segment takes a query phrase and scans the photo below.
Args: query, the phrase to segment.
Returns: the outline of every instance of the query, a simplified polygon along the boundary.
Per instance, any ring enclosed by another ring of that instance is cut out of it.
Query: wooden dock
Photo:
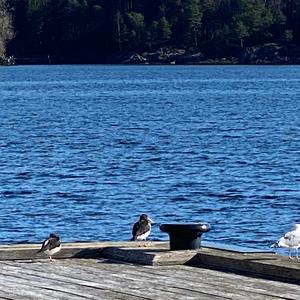
[[[58,255],[55,261],[49,262],[47,258],[36,254],[39,245],[0,246],[0,299],[103,299],[246,299],[300,299],[300,260],[291,260],[285,257],[274,254],[241,249],[230,250],[211,247],[203,247],[198,251],[168,251],[168,243],[151,242],[147,248],[138,248],[136,243],[122,242],[118,243],[86,243],[64,244],[63,249]]]

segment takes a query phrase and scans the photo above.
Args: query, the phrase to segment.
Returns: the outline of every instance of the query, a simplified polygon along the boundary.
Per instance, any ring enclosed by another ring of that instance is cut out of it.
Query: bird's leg
[[[296,248],[296,259],[299,259],[298,250],[298,248]]]
[[[144,245],[142,246],[147,247],[147,243],[145,238],[144,243]]]
[[[49,256],[49,261],[52,262],[53,261],[52,256]]]
[[[292,249],[289,249],[289,258],[292,259],[293,259],[292,254]]]

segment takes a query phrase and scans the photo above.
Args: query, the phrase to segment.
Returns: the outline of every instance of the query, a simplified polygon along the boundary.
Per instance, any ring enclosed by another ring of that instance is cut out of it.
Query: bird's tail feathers
[[[271,245],[270,247],[273,248],[278,248],[279,247],[279,243],[277,240],[277,242]]]

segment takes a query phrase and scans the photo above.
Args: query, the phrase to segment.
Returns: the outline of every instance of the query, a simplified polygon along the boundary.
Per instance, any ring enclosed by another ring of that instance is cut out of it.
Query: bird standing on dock
[[[153,220],[151,220],[147,214],[143,214],[141,215],[140,216],[139,221],[134,224],[132,231],[132,241],[144,241],[144,246],[146,246],[146,240],[150,234],[151,230],[151,224],[154,224]]]
[[[295,224],[295,226],[293,230],[288,232],[275,243],[270,247],[274,248],[281,247],[288,248],[289,250],[289,258],[293,259],[292,258],[291,253],[292,255],[292,249],[295,249],[296,254],[295,258],[299,259],[298,253],[298,249],[300,246],[300,224]]]
[[[61,250],[62,244],[60,238],[57,234],[51,233],[49,236],[49,238],[43,241],[41,248],[38,252],[38,253],[43,252],[47,255],[48,255],[50,261],[52,261],[52,256],[56,253],[57,253]]]

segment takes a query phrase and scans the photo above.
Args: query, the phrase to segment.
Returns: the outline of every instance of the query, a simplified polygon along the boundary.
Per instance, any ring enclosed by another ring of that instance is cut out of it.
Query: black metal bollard
[[[210,224],[204,223],[190,223],[186,224],[164,224],[160,225],[160,230],[169,234],[170,240],[170,250],[180,250],[199,249],[201,245],[201,237],[203,233],[208,232],[211,228]]]

